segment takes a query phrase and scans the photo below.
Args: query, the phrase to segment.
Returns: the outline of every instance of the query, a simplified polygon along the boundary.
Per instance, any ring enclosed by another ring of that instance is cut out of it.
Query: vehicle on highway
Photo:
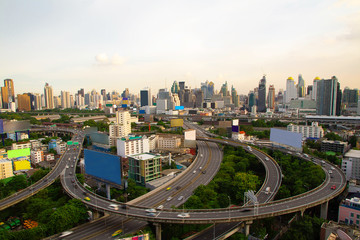
[[[84,199],[85,201],[89,201],[92,200],[88,197],[85,197]]]
[[[171,187],[169,187],[165,190],[167,191],[171,189]]]
[[[203,154],[200,154],[201,157],[203,157]]]
[[[176,189],[177,190],[181,189],[181,186],[177,186]]]
[[[194,175],[196,172],[196,170],[194,170],[193,173]]]
[[[156,210],[152,208],[150,209],[146,209],[145,211],[149,213],[155,213],[156,211]]]
[[[146,214],[148,216],[154,217],[155,215],[156,217],[156,213],[151,212]]]
[[[201,174],[205,174],[206,172],[206,170],[205,170],[201,172],[203,173]]]
[[[336,188],[336,185],[332,185],[331,188],[333,190],[337,189]]]
[[[67,170],[69,167],[67,164],[66,166]]]
[[[169,201],[173,198],[171,196],[167,198],[167,201]]]
[[[71,165],[71,168],[73,168],[73,165]]]
[[[266,159],[264,160],[269,161],[269,158],[267,157],[264,158]]]
[[[332,166],[331,165],[331,170],[335,170],[336,169]]]
[[[164,206],[162,205],[160,205],[155,209],[160,210],[164,208]]]
[[[120,207],[116,204],[111,204],[107,207],[114,210],[118,210],[119,208]]]
[[[199,169],[201,170],[202,168],[200,165]]]
[[[252,210],[251,208],[244,208],[239,211],[243,212],[248,212]]]
[[[72,179],[71,182],[74,183],[75,183],[75,179]]]
[[[128,209],[129,208],[128,205],[122,205],[122,209]]]
[[[332,174],[332,170],[328,170],[328,173],[331,174]]]
[[[189,213],[180,213],[182,214],[178,214],[177,217],[183,218],[187,218],[191,216],[190,215]]]
[[[112,237],[115,237],[121,234],[123,231],[124,230],[120,229],[116,231],[112,234]]]
[[[270,187],[266,187],[265,192],[265,194],[269,194],[270,192]]]
[[[247,146],[248,151],[250,151],[251,153],[252,149],[250,146],[249,146]]]
[[[181,196],[177,199],[180,201],[185,197],[183,196]]]
[[[72,172],[69,172],[69,175],[72,175]]]
[[[73,231],[66,231],[62,232],[62,233],[59,237],[61,238],[69,235],[73,233]]]

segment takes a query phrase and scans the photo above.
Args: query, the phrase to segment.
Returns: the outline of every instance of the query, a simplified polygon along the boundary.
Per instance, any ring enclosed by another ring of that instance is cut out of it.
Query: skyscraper
[[[61,106],[63,109],[70,108],[71,108],[70,96],[70,92],[66,91],[61,91]]]
[[[239,107],[239,95],[238,95],[236,90],[232,85],[231,91],[232,101],[235,107]]]
[[[4,82],[4,87],[1,87],[2,101],[2,107],[6,109],[10,107],[9,105],[11,102],[15,102],[14,86],[13,81],[12,79],[5,79]]]
[[[46,108],[49,109],[53,109],[54,107],[53,88],[52,90],[52,87],[47,83],[46,82],[44,89],[45,105]]]
[[[257,108],[259,112],[266,112],[266,76],[264,75],[262,79],[261,79],[259,83],[258,96],[258,103]]]
[[[18,110],[21,111],[31,111],[30,98],[31,97],[27,94],[19,94],[17,95],[18,105]]]
[[[297,94],[295,85],[294,81],[292,77],[290,77],[287,79],[286,86],[286,90],[285,101],[286,103],[290,103],[290,100],[295,99],[297,98]]]
[[[171,93],[176,93],[177,94],[178,93],[180,89],[179,90],[179,85],[177,81],[174,81],[172,86],[171,89]]]
[[[275,89],[274,85],[270,85],[269,87],[268,100],[268,107],[272,110],[276,109],[275,108]]]
[[[317,98],[317,85],[320,80],[321,80],[320,77],[315,77],[314,81],[313,79],[312,95],[312,100],[315,100],[316,102]]]
[[[341,101],[341,94],[339,94],[340,88],[340,83],[339,85],[338,80],[334,75],[331,79],[327,79],[326,81],[325,79],[317,81],[317,102],[316,100],[317,106],[317,114],[320,115],[326,115],[330,116],[339,115],[340,113],[340,106],[337,105],[342,102]]]
[[[301,74],[299,74],[298,79],[298,97],[305,97],[305,82]]]
[[[256,97],[253,91],[250,91],[248,95],[248,103],[249,109],[251,112],[252,107],[256,104]]]
[[[149,89],[145,89],[140,91],[140,104],[141,108],[143,106],[150,106],[152,105],[152,101],[151,90]]]
[[[359,90],[357,89],[351,89],[347,87],[343,90],[342,102],[344,105],[344,107],[356,107],[358,102],[358,96]]]

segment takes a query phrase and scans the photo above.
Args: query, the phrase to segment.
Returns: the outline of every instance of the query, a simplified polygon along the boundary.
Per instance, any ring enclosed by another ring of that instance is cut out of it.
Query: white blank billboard
[[[274,128],[271,128],[270,133],[270,141],[276,142],[277,143],[291,146],[295,148],[300,149],[302,148],[302,134]]]

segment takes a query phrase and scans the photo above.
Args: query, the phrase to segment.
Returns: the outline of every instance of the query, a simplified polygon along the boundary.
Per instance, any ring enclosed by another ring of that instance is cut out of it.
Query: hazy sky
[[[83,87],[87,91],[104,88],[108,91],[115,89],[121,92],[127,87],[133,94],[145,87],[156,89],[170,86],[174,80],[183,81],[192,88],[199,87],[201,82],[208,80],[214,82],[217,90],[225,80],[237,89],[238,93],[244,94],[256,87],[263,74],[267,75],[267,86],[274,83],[276,90],[284,88],[287,77],[292,76],[295,80],[300,72],[304,76],[306,85],[311,84],[314,77],[329,78],[334,75],[338,77],[342,87],[360,88],[360,0],[259,0],[243,1],[185,0],[177,1],[137,0],[131,1],[109,0],[63,0],[59,1],[47,0],[0,0],[0,79],[13,78],[16,93],[31,92],[42,93],[45,81],[52,85],[56,95],[62,90],[73,92]]]

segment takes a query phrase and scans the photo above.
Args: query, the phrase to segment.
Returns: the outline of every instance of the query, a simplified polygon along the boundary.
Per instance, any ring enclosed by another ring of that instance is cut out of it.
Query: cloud
[[[126,62],[126,58],[123,57],[118,55],[119,54],[114,54],[110,59],[107,54],[103,53],[101,53],[97,55],[96,54],[95,58],[97,65],[108,66],[117,66],[122,65]]]

